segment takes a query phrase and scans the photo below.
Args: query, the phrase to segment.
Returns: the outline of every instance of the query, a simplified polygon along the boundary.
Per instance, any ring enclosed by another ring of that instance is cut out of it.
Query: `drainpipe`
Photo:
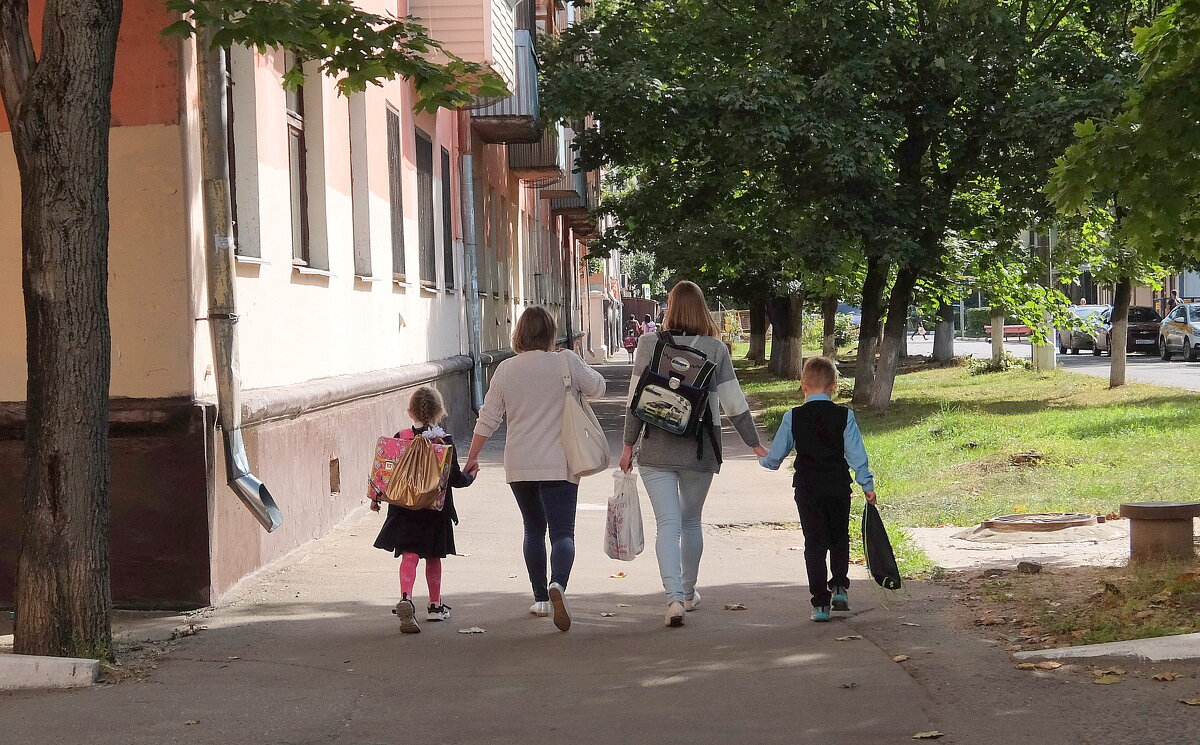
[[[233,279],[234,251],[233,227],[231,217],[225,95],[226,68],[223,50],[212,48],[213,32],[201,29],[197,35],[197,70],[199,78],[201,167],[210,336],[212,340],[218,404],[218,422],[222,432],[228,484],[266,531],[272,532],[282,524],[282,514],[264,483],[251,472],[240,426],[241,412],[236,303]]]
[[[466,311],[468,326],[468,350],[473,363],[472,380],[472,406],[477,414],[483,404],[484,396],[483,386],[481,302],[478,291],[479,284],[476,233],[476,210],[474,194],[474,175],[470,111],[461,111],[459,115],[459,139],[461,162],[461,175],[460,180],[462,223],[466,276]]]

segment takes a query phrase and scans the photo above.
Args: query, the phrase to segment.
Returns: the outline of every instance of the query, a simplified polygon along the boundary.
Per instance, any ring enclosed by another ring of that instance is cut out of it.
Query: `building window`
[[[392,253],[392,269],[394,278],[403,281],[405,277],[404,215],[402,182],[403,174],[400,118],[398,113],[389,107],[387,111],[387,141]]]
[[[369,203],[370,197],[368,174],[369,157],[367,135],[366,97],[364,93],[355,93],[348,100],[350,166],[353,255],[355,276],[372,277],[370,209]]]
[[[311,258],[310,229],[308,205],[308,185],[307,162],[304,121],[305,84],[293,90],[285,90],[290,186],[291,231],[294,265],[308,266]],[[294,61],[290,54],[285,59],[285,67],[290,68]]]
[[[417,190],[419,254],[419,265],[421,284],[428,287],[436,286],[436,256],[434,214],[433,145],[429,135],[417,128],[415,134],[417,177]]]
[[[453,253],[451,181],[451,163],[450,154],[446,148],[441,148],[441,187],[442,209],[442,244],[444,260],[445,287],[450,288],[455,287],[455,279]]]

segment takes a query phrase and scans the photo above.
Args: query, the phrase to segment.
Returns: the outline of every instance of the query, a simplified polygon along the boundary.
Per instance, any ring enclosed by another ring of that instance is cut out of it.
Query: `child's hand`
[[[469,459],[462,469],[462,472],[473,478],[477,476],[480,469],[479,462],[475,459]]]
[[[381,509],[381,503],[377,500],[372,500],[370,508],[371,511],[379,512]]]
[[[877,504],[877,498],[876,491],[870,491],[864,492],[864,497],[868,503],[873,505]]]

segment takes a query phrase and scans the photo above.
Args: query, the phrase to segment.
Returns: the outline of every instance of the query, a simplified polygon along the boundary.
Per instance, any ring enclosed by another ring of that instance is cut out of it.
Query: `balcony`
[[[514,82],[509,87],[513,95],[498,99],[481,99],[472,110],[473,127],[487,143],[538,144],[543,134],[540,116],[538,94],[537,62],[534,53],[531,33],[527,30],[515,30],[515,51]]]
[[[484,65],[500,75],[510,91],[517,89],[516,30],[520,19],[516,13],[519,0],[409,0],[408,13],[419,20],[429,31],[431,36],[442,44],[446,50],[466,60]],[[447,62],[445,55],[437,54],[430,57],[434,62]]]
[[[544,187],[561,181],[564,173],[564,165],[567,159],[564,150],[565,145],[558,124],[545,127],[541,139],[536,143],[513,144],[508,147],[509,166],[511,172],[523,181],[529,182],[536,187]]]
[[[573,218],[586,216],[589,210],[588,197],[589,186],[586,174],[580,173],[570,173],[556,186],[561,187],[555,190],[543,190],[543,196],[549,191],[560,196],[551,197],[551,212]]]

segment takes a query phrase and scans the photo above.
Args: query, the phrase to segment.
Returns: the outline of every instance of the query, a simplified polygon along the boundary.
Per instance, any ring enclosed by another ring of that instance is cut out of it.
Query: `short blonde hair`
[[[823,356],[815,356],[807,359],[804,364],[802,371],[802,380],[810,389],[826,390],[836,385],[838,374],[835,364],[828,358]]]
[[[436,424],[446,418],[446,412],[443,397],[435,388],[428,386],[421,386],[412,393],[409,402],[409,413],[416,423],[427,425]]]
[[[519,353],[529,351],[552,351],[556,340],[556,323],[554,318],[544,306],[536,305],[528,308],[521,314],[514,328],[511,339],[513,350]]]
[[[719,337],[720,331],[709,312],[703,292],[698,285],[689,281],[679,281],[671,290],[668,296],[664,325],[669,330],[695,335]]]

